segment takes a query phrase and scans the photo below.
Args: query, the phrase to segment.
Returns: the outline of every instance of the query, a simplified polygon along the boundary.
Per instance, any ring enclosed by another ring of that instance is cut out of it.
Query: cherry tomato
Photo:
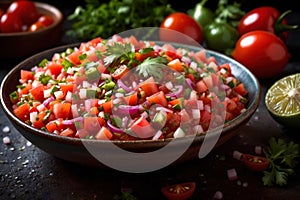
[[[235,48],[232,53],[232,57],[239,62],[246,66],[253,74],[259,78],[269,78],[279,74],[283,70],[287,63],[290,57],[287,47],[281,39],[268,31],[252,31],[245,34],[237,41]]]
[[[269,164],[269,160],[268,160],[264,157],[251,155],[249,154],[243,154],[241,159],[246,166],[250,169],[256,171],[263,171],[268,168]]]
[[[42,22],[38,21],[34,23],[29,27],[29,31],[31,32],[34,32],[45,28],[46,27]]]
[[[7,10],[7,13],[12,13],[21,17],[22,21],[27,25],[30,25],[37,21],[39,17],[39,14],[37,9],[34,3],[30,1],[28,1],[22,0],[24,1],[15,1],[11,4],[10,5]]]
[[[167,199],[172,200],[185,200],[189,198],[193,195],[194,192],[196,187],[196,183],[194,182],[187,182],[185,183],[181,183],[173,185],[163,187],[161,190],[163,194]]]
[[[1,18],[0,24],[1,30],[1,32],[5,33],[20,32],[22,31],[23,22],[22,22],[21,18],[17,15],[10,13],[5,13]]]
[[[287,30],[289,30],[297,28],[297,26],[291,26],[287,25],[287,21],[284,18],[285,16],[291,12],[292,11],[288,11],[281,14],[280,11],[273,7],[269,6],[262,6],[264,7],[259,7],[252,10],[247,13],[241,19],[238,26],[238,30],[240,35],[242,35],[248,32],[255,30],[262,30],[270,32],[280,36],[284,39],[287,39]]]
[[[166,17],[163,21],[160,26],[160,40],[164,41],[177,42],[187,43],[192,44],[197,42],[201,44],[202,43],[203,43],[204,38],[202,28],[192,17],[184,13],[179,12],[175,12]],[[190,36],[187,38],[178,36],[180,35],[175,33],[175,31],[179,32],[187,36]],[[173,31],[168,31],[168,30],[172,30]],[[190,40],[193,39],[194,41]]]
[[[43,15],[39,17],[38,22],[39,22],[45,26],[46,27],[51,25],[54,21],[54,20],[51,16],[45,15]]]

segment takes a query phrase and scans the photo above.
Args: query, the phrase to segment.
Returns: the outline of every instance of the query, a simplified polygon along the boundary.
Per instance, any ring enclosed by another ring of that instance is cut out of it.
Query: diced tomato
[[[80,46],[79,50],[86,51],[91,50],[89,49],[94,48],[98,45],[97,44],[101,42],[103,40],[99,37],[98,37],[96,38],[95,38],[85,43],[82,43]]]
[[[141,116],[132,124],[130,128],[137,136],[139,138],[143,139],[151,137],[155,134],[155,131],[148,121],[142,116]]]
[[[23,84],[22,87],[23,85],[22,89],[17,90],[19,91],[19,95],[28,94],[30,89],[32,88],[32,86],[29,82],[28,84]]]
[[[83,53],[80,51],[76,51],[72,52],[69,56],[68,54],[68,59],[75,65],[80,65],[81,63],[80,58],[79,60],[79,56]]]
[[[42,85],[40,85],[36,87],[31,89],[30,92],[30,93],[33,97],[35,101],[36,100],[42,102],[44,101],[44,86]]]
[[[40,120],[35,121],[32,125],[34,127],[38,129],[42,129],[40,128],[44,127],[44,125],[42,121]]]
[[[201,110],[200,113],[201,118],[200,119],[200,125],[202,125],[203,129],[206,131],[209,127],[211,119],[211,113],[206,110]]]
[[[54,74],[56,78],[62,71],[63,67],[61,64],[53,62],[50,63],[52,64],[48,64],[47,67],[50,71],[53,76]]]
[[[219,71],[223,70],[223,71],[222,75],[226,75],[224,76],[227,77],[232,75],[231,72],[231,68],[229,63],[225,63],[225,64],[220,65],[218,68]]]
[[[21,105],[13,110],[14,113],[17,117],[18,118],[22,120],[24,122],[28,120],[29,120],[30,109],[30,105],[27,103],[25,103]]]
[[[93,107],[91,107],[89,111],[88,110],[89,115],[98,115],[99,111],[97,107],[95,106]]]
[[[147,96],[147,101],[151,104],[156,104],[160,105],[164,107],[167,107],[167,103],[168,104],[167,100],[163,91],[160,91],[156,93],[148,97]]]
[[[105,113],[110,113],[111,115],[112,112],[113,104],[112,100],[105,102],[100,105],[99,107],[102,108]]]
[[[61,136],[72,137],[76,136],[75,135],[75,131],[70,128],[67,128],[65,129],[61,132],[60,133]]]
[[[101,73],[107,73],[108,71],[104,64],[103,63],[99,63],[98,67],[97,68],[98,72]]]
[[[113,135],[109,129],[103,126],[95,136],[96,139],[99,140],[111,140],[113,137]]]
[[[33,80],[34,78],[33,72],[31,71],[25,70],[21,70],[20,75],[22,80],[26,82],[29,80]]]
[[[59,102],[53,105],[53,112],[56,118],[60,118],[67,119],[70,117],[71,111],[71,103],[65,102],[63,103]]]
[[[178,72],[182,72],[184,71],[183,64],[179,59],[177,59],[170,61],[167,65],[172,69],[178,71]]]
[[[178,55],[175,51],[166,51],[165,54],[168,58],[169,57],[170,60],[181,59],[182,56]]]
[[[135,55],[135,59],[141,62],[142,62],[147,58],[151,57],[155,57],[156,55],[155,51],[149,51],[151,52],[144,53],[136,52]]]
[[[139,87],[145,92],[146,96],[149,96],[153,94],[158,92],[159,90],[158,86],[155,81],[153,77],[151,77],[149,78],[140,84]]]
[[[64,126],[62,122],[63,119],[62,118],[58,118],[58,119],[51,121],[50,121],[46,124],[46,128],[49,132],[53,133],[55,131],[62,131],[64,128]]]
[[[137,105],[138,101],[138,95],[139,94],[135,93],[134,94],[123,97],[123,99],[127,105]]]
[[[100,130],[101,126],[99,122],[98,117],[85,117],[84,120],[84,130],[85,130],[90,133],[94,134],[98,132]]]
[[[243,83],[239,83],[238,85],[233,88],[234,90],[235,91],[239,94],[243,96],[245,96],[249,93],[248,92],[245,87]]]
[[[178,107],[180,109],[184,108],[183,107],[184,102],[184,98],[179,98],[172,100],[168,102],[172,107]]]
[[[76,88],[76,84],[61,84],[60,87],[61,91],[63,91],[64,95],[66,95],[68,91],[73,93],[73,92]]]
[[[203,93],[207,91],[208,89],[208,88],[204,81],[202,80],[198,81],[196,84],[196,88],[195,88],[198,93]]]

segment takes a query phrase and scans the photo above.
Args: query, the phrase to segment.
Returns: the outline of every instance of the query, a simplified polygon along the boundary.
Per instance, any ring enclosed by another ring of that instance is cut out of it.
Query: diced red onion
[[[49,106],[47,105],[55,99],[53,96],[51,96],[45,100],[44,101],[42,104],[46,107],[47,106]]]
[[[132,90],[128,87],[119,79],[117,82],[118,87],[122,88],[123,89],[127,92],[130,92]]]
[[[178,85],[174,87],[177,89],[175,92],[166,94],[166,96],[174,97],[178,97],[176,98],[180,97],[180,93],[181,94],[183,90],[183,86],[182,85]]]
[[[160,106],[156,107],[156,110],[159,111],[164,111],[169,113],[173,113],[174,112],[170,109],[163,107]]]
[[[108,127],[111,131],[116,133],[125,134],[125,131],[113,125],[112,125],[111,121],[108,120],[107,123]]]
[[[186,78],[186,81],[190,88],[193,89],[194,89],[195,85],[190,78]]]
[[[135,114],[139,112],[141,108],[141,106],[139,105],[132,106],[128,105],[119,105],[118,107],[118,111],[123,114]]]
[[[84,120],[84,118],[82,117],[78,117],[71,119],[67,120],[63,120],[62,123],[64,125],[73,125],[75,121],[76,122],[83,122]]]
[[[227,175],[229,180],[232,181],[239,179],[238,178],[236,170],[233,168],[228,170],[227,171]]]
[[[186,56],[182,56],[181,60],[183,60],[181,61],[188,65],[191,63],[191,59],[190,58]]]

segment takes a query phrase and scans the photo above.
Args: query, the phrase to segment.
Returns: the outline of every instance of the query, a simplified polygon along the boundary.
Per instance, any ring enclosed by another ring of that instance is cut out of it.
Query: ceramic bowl
[[[259,104],[261,96],[261,89],[258,81],[253,74],[242,65],[234,60],[219,53],[207,50],[207,56],[214,56],[219,64],[226,63],[230,63],[232,68],[232,72],[240,81],[244,83],[248,92],[248,105],[246,111],[234,119],[228,122],[222,128],[220,138],[219,135],[219,129],[214,129],[205,135],[187,136],[180,138],[161,141],[149,140],[123,141],[102,141],[83,139],[65,137],[45,132],[34,128],[21,121],[13,114],[12,105],[9,99],[9,94],[14,91],[19,79],[21,69],[29,69],[40,62],[44,58],[50,59],[55,52],[63,52],[66,48],[78,46],[80,44],[72,44],[59,47],[48,50],[35,55],[25,60],[13,68],[5,77],[1,85],[1,93],[0,98],[3,109],[8,118],[21,134],[39,148],[52,155],[59,158],[84,165],[107,168],[112,168],[125,167],[120,170],[132,172],[132,170],[140,171],[129,164],[137,160],[130,160],[131,156],[144,162],[142,167],[149,166],[149,168],[143,168],[144,171],[156,170],[150,167],[156,158],[150,156],[149,152],[159,151],[159,160],[166,165],[174,165],[195,159],[199,159],[199,151],[205,141],[207,146],[208,142],[218,141],[212,147],[212,149],[224,143],[237,134],[239,128],[245,128],[245,124],[255,112]],[[168,151],[163,151],[164,147],[172,142],[173,143]],[[99,162],[99,158],[94,156],[97,152],[104,155]],[[189,49],[196,51],[200,49],[197,47],[188,46]],[[123,165],[126,162],[130,163],[124,167]],[[118,149],[126,150],[120,152]],[[125,151],[131,153],[124,154]],[[175,155],[175,159],[171,160]]]
[[[0,42],[1,46],[0,51],[0,58],[9,59],[14,59],[21,60],[27,57],[39,52],[56,46],[59,42],[62,36],[62,27],[63,15],[60,10],[53,6],[45,3],[38,2],[34,2],[37,9],[40,14],[50,15],[54,19],[54,23],[47,27],[41,30],[35,32],[31,32],[27,31],[26,32],[6,33],[0,33]],[[8,2],[0,2],[0,7],[4,9],[9,5]]]

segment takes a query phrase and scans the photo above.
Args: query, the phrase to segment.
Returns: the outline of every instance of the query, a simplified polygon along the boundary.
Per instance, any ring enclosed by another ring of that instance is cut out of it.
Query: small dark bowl
[[[140,153],[160,150],[173,139],[162,141],[147,140],[127,141],[102,141],[64,137],[39,130],[28,125],[17,118],[13,113],[12,105],[9,99],[9,94],[14,91],[19,79],[21,69],[29,69],[39,63],[42,59],[46,58],[50,59],[55,52],[63,52],[66,48],[78,46],[80,44],[72,44],[48,50],[35,55],[25,60],[12,69],[5,77],[1,85],[1,91],[0,98],[1,104],[6,115],[21,134],[39,148],[52,155],[65,160],[85,165],[107,168],[106,164],[99,161],[91,153],[91,149],[103,152],[112,160],[120,160],[120,163],[125,162],[119,152],[113,149],[112,145],[131,152],[138,152],[141,154],[130,154],[134,156],[144,155]],[[252,73],[239,63],[228,57],[213,51],[207,51],[207,56],[214,56],[219,64],[226,63],[230,63],[233,73],[238,79],[244,83],[249,93],[248,96],[249,101],[247,109],[239,116],[225,124],[219,137],[218,130],[213,130],[205,135],[200,135],[189,137],[177,138],[171,150],[160,153],[160,159],[162,162],[175,155],[179,158],[169,163],[173,165],[194,159],[199,158],[199,150],[204,141],[218,141],[213,147],[216,147],[226,142],[237,133],[238,128],[242,128],[256,110],[259,104],[261,96],[261,89],[258,81]],[[140,169],[133,169],[129,162],[128,166],[124,171],[132,172],[131,169],[138,171]],[[152,166],[153,160],[149,159],[144,161],[146,165]],[[186,46],[191,50],[198,51],[199,47]],[[182,151],[186,143],[190,143],[186,151]],[[109,166],[109,168],[116,168],[117,163],[115,166]],[[152,169],[144,169],[151,171]]]
[[[9,59],[14,59],[21,60],[27,57],[39,52],[56,46],[59,42],[62,36],[62,27],[63,15],[60,10],[53,6],[45,3],[38,2],[34,2],[36,6],[39,13],[51,16],[54,20],[54,23],[47,27],[41,30],[35,32],[31,32],[27,31],[26,32],[6,33],[0,33],[0,42],[1,46],[0,51],[0,58]],[[0,2],[0,7],[5,8],[9,5],[8,2]]]

